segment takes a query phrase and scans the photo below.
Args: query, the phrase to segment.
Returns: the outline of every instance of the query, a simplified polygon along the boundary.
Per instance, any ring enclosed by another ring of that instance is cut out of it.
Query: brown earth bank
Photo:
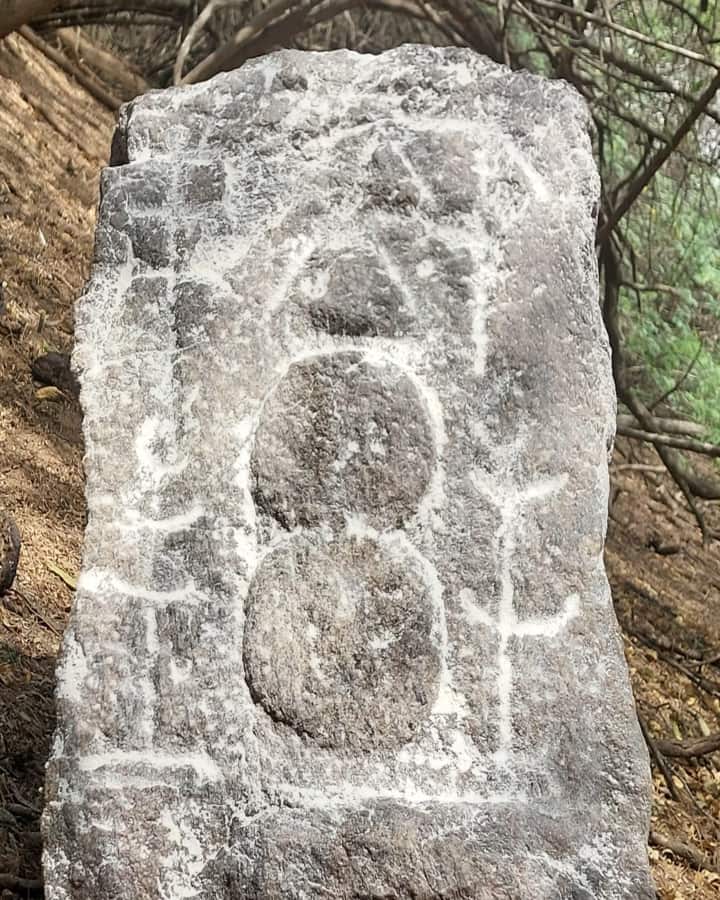
[[[31,377],[31,363],[40,353],[72,349],[73,306],[89,270],[99,171],[107,158],[113,122],[110,112],[20,36],[0,41],[0,282],[5,284],[0,302],[0,506],[16,518],[24,542],[15,586],[0,602],[0,900],[41,896],[39,815],[43,804],[43,777],[53,729],[54,662],[72,600],[72,578],[79,570],[84,514],[81,414],[72,394],[45,397]],[[654,805],[650,857],[661,900],[709,900],[720,896],[720,751],[684,760],[661,753],[663,740],[676,742],[720,731],[720,543],[704,547],[694,521],[652,450],[621,441],[615,451],[607,563],[640,715],[654,751]]]
[[[33,360],[45,351],[69,351],[73,340],[73,304],[88,274],[100,169],[107,156],[114,117],[22,38],[13,36],[0,41],[0,281],[4,306],[0,301],[0,506],[15,518],[23,539],[20,567],[14,590],[0,600],[0,898],[38,896],[32,889],[40,876],[39,812],[42,806],[42,782],[54,721],[53,702],[54,662],[73,593],[51,567],[74,573],[78,571],[84,519],[81,418],[77,402],[65,397],[38,399],[29,368]]]

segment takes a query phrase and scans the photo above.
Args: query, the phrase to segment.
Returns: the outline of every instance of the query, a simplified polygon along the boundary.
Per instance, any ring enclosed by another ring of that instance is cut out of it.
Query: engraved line
[[[147,750],[135,751],[113,751],[80,757],[77,761],[78,766],[81,771],[92,772],[104,767],[116,767],[130,765],[142,765],[152,769],[162,770],[177,768],[191,768],[207,782],[216,782],[222,780],[222,774],[216,763],[209,755],[202,753],[174,754],[152,748]]]
[[[514,602],[514,584],[512,576],[512,562],[517,548],[518,526],[524,505],[543,499],[561,490],[567,484],[568,474],[538,480],[521,489],[505,480],[501,481],[480,470],[475,470],[470,477],[479,493],[498,509],[501,520],[495,536],[497,551],[500,557],[499,575],[501,590],[497,619],[495,626],[499,635],[497,662],[498,718],[499,747],[496,756],[497,762],[505,762],[512,748],[512,698],[513,680],[512,661],[508,652],[510,638],[517,635],[552,636],[558,633],[578,611],[579,601],[575,594],[567,599],[564,613],[549,620],[530,620],[519,624]],[[469,603],[471,615],[479,622],[484,612],[465,594],[459,598],[464,607]]]

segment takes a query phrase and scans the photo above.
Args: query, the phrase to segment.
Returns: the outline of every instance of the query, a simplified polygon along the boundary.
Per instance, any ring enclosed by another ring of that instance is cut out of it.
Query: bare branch
[[[657,39],[619,24],[610,18],[599,16],[582,9],[577,6],[573,6],[572,15],[590,23],[598,25],[644,44],[669,52],[677,56],[697,62],[720,71],[720,66],[708,57],[680,46]],[[567,6],[554,0],[528,0],[532,5],[566,13],[570,10]]]
[[[704,455],[713,458],[720,458],[720,446],[711,443],[699,441],[677,435],[654,433],[622,425],[618,425],[618,433],[624,436],[652,444],[658,447],[669,447],[688,451]]]
[[[250,23],[239,30],[232,38],[203,60],[181,79],[180,84],[191,84],[200,82],[222,71],[226,71],[238,65],[239,52],[243,46],[247,45],[269,25],[288,14],[294,8],[294,0],[274,0],[267,7],[260,11]],[[309,7],[317,5],[322,0],[310,0]]]
[[[705,433],[705,428],[698,423],[682,419],[662,418],[653,417],[653,424],[657,433],[662,434],[689,435],[689,436],[700,437]],[[639,429],[640,425],[635,417],[630,415],[618,414],[617,421],[618,428],[630,428]]]
[[[621,281],[621,286],[626,287],[634,291],[643,293],[647,292],[656,293],[667,294],[676,298],[682,298],[682,293],[678,288],[662,283],[648,284],[644,284],[636,282],[626,281]]]
[[[686,368],[676,380],[672,386],[665,391],[651,404],[650,409],[652,411],[659,405],[669,398],[673,394],[680,389],[684,382],[686,381],[700,356],[702,349],[702,344],[700,344],[694,356],[689,363]]]
[[[620,221],[640,195],[644,189],[677,148],[712,101],[720,88],[720,70],[713,78],[703,94],[699,97],[671,140],[658,150],[654,157],[628,188],[623,199],[611,212],[608,218],[598,233],[597,242],[602,243],[609,233],[614,230]]]
[[[189,29],[179,49],[173,70],[173,83],[178,86],[182,79],[182,71],[188,55],[199,34],[218,9],[230,6],[235,7],[242,5],[242,0],[211,0],[202,10]]]

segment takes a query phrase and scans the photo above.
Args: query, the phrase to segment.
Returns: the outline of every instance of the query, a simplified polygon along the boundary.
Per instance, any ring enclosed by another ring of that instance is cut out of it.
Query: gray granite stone
[[[277,53],[197,87],[148,94],[124,109],[103,182],[94,271],[78,310],[75,362],[82,378],[89,515],[82,572],[59,669],[57,735],[48,771],[45,866],[48,900],[371,900],[645,900],[654,896],[646,861],[650,778],[602,560],[615,407],[608,348],[599,313],[593,240],[598,187],[583,104],[568,86],[505,70],[466,51],[407,46],[382,55]]]

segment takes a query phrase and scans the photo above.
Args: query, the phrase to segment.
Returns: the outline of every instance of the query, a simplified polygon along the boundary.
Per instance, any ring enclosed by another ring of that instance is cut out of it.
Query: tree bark
[[[6,36],[35,18],[52,13],[55,8],[64,5],[56,0],[6,0],[0,4],[0,39]]]

